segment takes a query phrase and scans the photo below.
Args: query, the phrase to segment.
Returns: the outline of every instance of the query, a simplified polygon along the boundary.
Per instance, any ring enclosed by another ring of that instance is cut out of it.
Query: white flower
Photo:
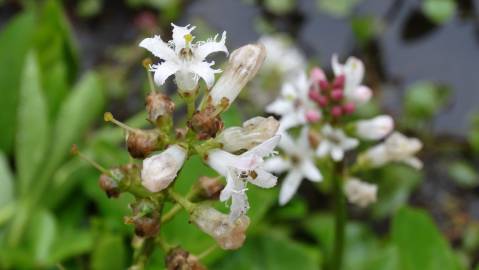
[[[320,116],[320,112],[312,101],[310,100],[308,95],[310,84],[305,73],[302,72],[290,80],[284,83],[281,90],[281,96],[265,108],[267,112],[276,114],[281,116],[280,125],[280,130],[284,131],[289,128],[307,123],[306,114],[310,111],[316,111]]]
[[[249,208],[246,192],[248,182],[264,188],[270,188],[276,185],[277,177],[266,171],[263,167],[265,157],[273,154],[274,149],[279,142],[281,136],[277,135],[259,145],[240,155],[234,155],[223,150],[217,149],[208,152],[208,158],[207,162],[209,166],[225,177],[227,182],[225,187],[220,194],[220,201],[232,200],[230,208],[230,217],[232,222],[245,214]]]
[[[218,34],[212,39],[202,42],[192,43],[194,37],[190,32],[196,28],[189,25],[182,27],[172,24],[173,28],[173,39],[166,44],[158,35],[152,38],[146,38],[138,45],[148,50],[156,56],[164,61],[156,65],[152,65],[151,70],[154,71],[154,80],[158,85],[162,85],[170,75],[175,74],[177,84],[180,90],[185,91],[190,91],[195,90],[200,76],[204,81],[209,89],[214,83],[214,74],[222,71],[220,70],[211,68],[215,62],[208,62],[204,59],[210,54],[216,52],[223,52],[228,53],[225,43],[226,37],[226,32],[223,32],[221,39],[217,41]]]
[[[271,116],[267,118],[261,117],[255,117],[248,120],[243,123],[242,127],[231,127],[226,129],[216,137],[218,141],[223,144],[223,149],[229,152],[235,152],[239,150],[245,149],[247,150],[261,143],[275,135],[277,130],[279,126],[279,122]]]
[[[258,42],[264,45],[267,51],[266,59],[261,72],[264,71],[277,71],[281,74],[281,78],[293,75],[302,70],[306,70],[306,60],[302,53],[287,40],[287,37],[282,35],[276,35],[272,36],[264,36],[260,38]]]
[[[346,181],[344,188],[344,191],[347,198],[350,203],[355,204],[363,208],[367,206],[372,203],[376,202],[377,198],[377,185],[361,181],[356,178],[351,178]]]
[[[390,162],[402,162],[415,168],[418,169],[422,168],[422,162],[417,158],[414,155],[422,149],[422,142],[416,138],[409,138],[398,132],[393,132],[385,141],[385,142],[375,146],[359,156],[359,161],[360,163],[374,167],[378,167]]]
[[[322,180],[322,176],[314,162],[314,151],[312,151],[308,138],[308,128],[304,127],[301,132],[300,136],[295,143],[288,134],[282,134],[281,140],[279,146],[284,152],[286,154],[286,158],[280,157],[275,157],[268,159],[265,163],[265,167],[268,171],[280,173],[288,170],[288,172],[282,184],[279,199],[280,205],[283,205],[290,201],[293,196],[296,192],[301,182],[305,178],[314,182],[318,182]]]
[[[361,85],[364,75],[365,70],[364,65],[361,60],[354,57],[349,57],[344,65],[339,63],[337,55],[333,55],[332,60],[332,68],[335,76],[345,76],[344,93],[345,97],[349,100],[359,105],[365,103],[371,99],[372,92],[367,86]]]
[[[227,67],[222,75],[211,91],[210,95],[214,104],[216,105],[220,103],[223,98],[226,98],[231,105],[246,84],[255,76],[262,65],[266,56],[266,51],[263,45],[259,44],[249,44],[235,50],[231,54]]]
[[[329,125],[325,125],[321,130],[322,137],[318,147],[316,153],[319,157],[323,157],[329,154],[334,161],[338,161],[342,160],[346,151],[353,149],[358,146],[359,143],[357,139],[347,137],[341,129],[337,129],[333,128]]]
[[[381,115],[371,119],[358,121],[355,125],[356,129],[356,135],[363,139],[372,140],[378,140],[383,138],[389,134],[393,130],[394,126],[394,122],[391,116],[385,115]]]
[[[186,158],[186,150],[177,145],[170,146],[164,151],[159,154],[157,154],[143,160],[143,165],[141,173],[142,185],[152,192],[158,192],[168,187],[172,181],[176,178],[178,172],[181,168]]]
[[[191,219],[202,231],[213,237],[222,249],[227,250],[237,249],[243,245],[246,237],[245,233],[250,223],[248,216],[242,216],[236,220],[232,220],[226,215],[211,207],[203,205],[198,205],[192,212]]]

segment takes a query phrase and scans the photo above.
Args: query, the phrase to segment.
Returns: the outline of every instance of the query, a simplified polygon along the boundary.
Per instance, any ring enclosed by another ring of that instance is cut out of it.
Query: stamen
[[[104,121],[107,122],[111,122],[124,129],[127,131],[133,132],[137,132],[136,131],[135,129],[130,127],[123,123],[115,119],[111,113],[112,112],[105,112],[104,115]]]
[[[187,46],[190,44],[193,39],[193,36],[191,34],[188,34],[184,35],[184,38]]]
[[[77,155],[83,160],[90,164],[94,167],[101,172],[105,174],[110,175],[110,172],[105,168],[99,164],[95,161],[85,155],[79,151],[77,145],[75,144],[73,144],[71,148],[71,151],[72,155]]]

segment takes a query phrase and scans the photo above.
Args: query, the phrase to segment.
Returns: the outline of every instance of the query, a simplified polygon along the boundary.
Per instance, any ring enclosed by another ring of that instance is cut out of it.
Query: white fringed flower
[[[308,94],[310,86],[310,83],[305,73],[302,72],[282,85],[281,96],[265,108],[267,112],[276,114],[281,116],[280,123],[280,130],[283,131],[293,127],[307,123],[307,118],[306,116],[308,112],[313,111],[320,115],[320,112],[313,102],[309,98]]]
[[[273,154],[274,150],[280,139],[280,135],[275,136],[244,153],[240,155],[235,155],[220,149],[215,149],[208,152],[208,158],[207,162],[209,166],[225,177],[227,182],[225,187],[220,194],[220,201],[232,200],[230,208],[230,217],[232,221],[236,220],[245,214],[249,208],[246,192],[248,182],[260,187],[266,188],[270,188],[276,185],[277,177],[268,172],[263,168],[264,158]]]
[[[176,178],[178,172],[181,168],[186,158],[186,150],[177,145],[170,146],[164,151],[159,154],[157,154],[143,160],[143,165],[141,173],[142,185],[152,192],[158,192],[168,187],[172,181]]]
[[[359,163],[374,167],[379,167],[389,162],[402,162],[417,169],[422,169],[422,162],[417,158],[414,155],[422,149],[422,142],[416,138],[409,138],[398,132],[393,132],[385,141],[385,142],[375,146],[359,156]]]
[[[213,237],[220,247],[225,250],[231,250],[240,248],[244,243],[246,236],[246,231],[249,225],[250,221],[247,216],[242,216],[235,220],[231,220],[229,216],[220,212],[211,206],[200,205],[196,207],[191,215],[191,220],[204,232]]]
[[[350,203],[357,205],[364,208],[370,204],[376,202],[377,198],[377,185],[368,183],[360,180],[356,178],[351,178],[346,181],[344,188],[344,191],[347,198]]]
[[[359,105],[365,103],[371,99],[372,95],[372,91],[367,86],[361,85],[364,75],[365,70],[364,65],[362,61],[354,57],[349,57],[344,65],[339,63],[337,55],[333,55],[332,60],[332,68],[335,76],[345,76],[344,93],[345,97],[349,100]]]
[[[322,180],[322,176],[314,162],[314,151],[312,151],[308,138],[308,128],[304,127],[301,132],[300,137],[295,141],[286,133],[282,135],[279,147],[284,151],[286,158],[278,156],[268,159],[265,163],[265,169],[272,172],[280,173],[286,171],[288,172],[282,184],[279,199],[280,205],[284,205],[289,202],[297,190],[301,182],[305,178],[313,182],[318,182]]]
[[[246,84],[255,76],[262,65],[266,56],[266,50],[262,44],[249,44],[232,51],[228,64],[224,72],[211,91],[210,95],[214,104],[220,104],[223,98],[226,98],[231,105]]]
[[[258,42],[264,45],[267,51],[266,59],[262,69],[263,70],[271,72],[275,71],[279,73],[282,78],[293,76],[299,72],[306,69],[306,60],[302,53],[290,42],[288,41],[286,36],[280,35],[275,35],[273,36],[264,36],[260,38]]]
[[[217,140],[223,145],[223,149],[229,152],[235,152],[244,149],[248,150],[274,136],[279,126],[279,122],[275,118],[271,117],[266,118],[262,117],[254,117],[244,122],[242,127],[231,127],[226,129],[217,136]]]
[[[223,52],[228,53],[225,43],[226,37],[226,32],[223,32],[221,39],[217,41],[218,34],[212,39],[202,42],[192,43],[194,36],[191,35],[191,31],[196,27],[188,25],[184,27],[177,26],[173,24],[173,39],[166,44],[159,35],[145,39],[138,45],[148,50],[163,61],[156,65],[152,65],[151,69],[154,73],[154,80],[158,85],[162,85],[170,75],[175,74],[177,85],[181,91],[191,91],[196,89],[200,76],[204,81],[209,89],[214,84],[215,74],[221,72],[221,70],[211,68],[215,62],[208,62],[204,59],[210,54],[216,52]]]
[[[391,116],[385,115],[381,115],[370,119],[357,121],[355,125],[356,129],[356,135],[363,139],[372,140],[378,140],[383,138],[393,131],[394,126],[394,122]]]
[[[357,139],[348,137],[345,134],[341,129],[334,128],[329,125],[325,125],[321,130],[321,140],[317,149],[316,153],[319,157],[323,157],[329,154],[334,161],[338,161],[342,160],[346,151],[353,149],[358,146],[359,143]]]

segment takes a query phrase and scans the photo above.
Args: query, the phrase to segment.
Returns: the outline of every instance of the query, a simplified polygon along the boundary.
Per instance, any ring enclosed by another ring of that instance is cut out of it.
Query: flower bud
[[[318,82],[323,81],[327,80],[326,76],[324,72],[321,68],[317,67],[314,67],[310,72],[310,79],[311,79],[313,83],[320,83]]]
[[[313,87],[309,89],[308,96],[312,101],[317,102],[318,102],[321,96],[318,90]]]
[[[333,83],[333,86],[332,84],[333,89],[342,89],[344,88],[345,80],[345,75],[340,75],[336,77]]]
[[[188,252],[181,248],[177,247],[169,251],[167,255],[165,260],[167,269],[170,270],[206,270],[206,268],[199,262],[198,258],[192,255]]]
[[[232,221],[228,215],[222,213],[211,207],[203,205],[200,205],[196,207],[191,216],[192,221],[204,232],[214,238],[220,247],[225,250],[231,250],[240,248],[243,244],[246,238],[245,233],[250,222],[249,218],[246,216],[242,216],[234,221]]]
[[[157,123],[160,118],[166,116],[170,116],[175,109],[175,103],[167,96],[163,94],[156,92],[151,92],[146,99],[146,107],[148,114],[148,119],[153,123]]]
[[[233,127],[225,129],[218,137],[218,141],[223,144],[223,149],[229,152],[235,152],[244,149],[248,150],[274,136],[279,128],[279,122],[275,118],[271,116],[267,118],[261,117],[255,117],[248,120],[243,123],[242,127]]]
[[[356,122],[356,134],[361,138],[369,140],[378,140],[383,138],[389,134],[393,130],[394,126],[394,122],[391,116],[385,115],[381,115],[368,120],[363,120]]]
[[[100,176],[99,181],[99,185],[101,189],[105,192],[108,198],[118,198],[121,192],[120,188],[118,187],[118,183],[111,177],[108,175],[104,173],[103,172]]]
[[[223,74],[212,89],[210,94],[214,105],[220,104],[222,99],[226,98],[230,105],[236,98],[242,89],[256,74],[265,60],[266,54],[266,48],[261,44],[249,44],[239,48],[232,52],[227,66]]]
[[[334,106],[331,110],[331,114],[332,116],[337,118],[343,115],[343,111],[341,106]]]
[[[326,80],[320,80],[319,83],[320,90],[324,92],[328,91],[330,87],[329,82]]]
[[[331,91],[331,96],[332,100],[336,101],[340,101],[343,97],[343,93],[342,89],[335,89]]]
[[[313,123],[319,121],[321,119],[321,115],[318,111],[314,110],[308,110],[305,115],[306,120],[311,123]]]
[[[158,192],[169,186],[172,181],[176,178],[178,172],[181,168],[186,158],[187,151],[183,148],[177,145],[170,145],[165,151],[147,158],[143,162],[143,167],[141,173],[142,185],[150,191],[153,192]]]
[[[372,92],[370,88],[366,86],[361,85],[352,92],[351,93],[347,93],[347,98],[352,101],[359,105],[363,104],[367,102],[371,99],[372,95]]]
[[[154,151],[158,149],[158,133],[155,131],[146,131],[137,130],[133,131],[128,131],[126,140],[127,146],[128,151],[133,158],[137,158],[141,159],[144,158]]]
[[[223,190],[224,186],[224,184],[216,177],[217,178],[206,177],[208,176],[203,176],[198,179],[199,186],[201,190],[201,196],[208,199],[218,199],[221,191]]]
[[[324,96],[319,96],[317,102],[319,106],[323,108],[328,106],[329,105],[329,101],[328,97]]]
[[[344,189],[345,194],[347,198],[350,203],[355,204],[361,207],[365,207],[372,203],[376,202],[377,198],[377,187],[376,185],[361,181],[356,178],[351,178],[346,181]]]
[[[134,231],[137,236],[146,238],[153,237],[159,232],[161,222],[159,216],[159,214],[153,202],[146,200],[141,200],[135,203],[132,207],[133,212],[133,216],[125,218],[125,223],[134,225]]]
[[[187,124],[191,129],[197,133],[197,138],[200,140],[204,140],[215,137],[219,131],[223,129],[224,124],[219,116],[215,114],[215,107],[208,105],[204,110],[195,112],[192,117]]]
[[[345,104],[344,104],[342,108],[343,108],[344,113],[349,115],[350,114],[354,113],[354,112],[356,109],[356,107],[354,103],[350,102]]]

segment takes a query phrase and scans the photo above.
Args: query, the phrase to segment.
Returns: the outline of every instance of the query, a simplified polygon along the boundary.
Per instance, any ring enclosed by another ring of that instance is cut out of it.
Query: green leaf
[[[456,181],[456,183],[463,187],[469,188],[474,187],[479,185],[479,176],[475,169],[471,165],[465,161],[457,161],[449,165],[448,170],[449,176]]]
[[[7,160],[5,156],[1,151],[0,153],[0,209],[2,209],[14,200],[15,195],[14,192],[14,179]]]
[[[264,269],[285,270],[298,269],[305,270],[312,269],[317,270],[320,263],[320,250],[305,246],[276,233],[265,233],[263,235],[248,237],[244,246],[237,251],[230,253],[210,268],[226,270],[232,269],[237,270],[255,270]]]
[[[349,15],[352,11],[354,7],[358,4],[360,0],[316,0],[319,9],[329,14],[330,15],[337,17],[345,17]]]
[[[52,264],[57,263],[62,261],[85,253],[89,251],[93,248],[94,244],[93,240],[93,236],[91,232],[86,230],[81,230],[68,228],[60,231],[52,248],[52,251],[49,257],[49,263]]]
[[[296,3],[296,0],[267,0],[263,2],[267,10],[273,13],[278,15],[282,15],[292,11],[295,7]]]
[[[0,129],[2,133],[0,137],[0,149],[7,154],[10,153],[13,143],[17,111],[16,112],[19,92],[21,72],[24,65],[25,56],[30,47],[35,21],[32,13],[21,13],[5,26],[0,34],[0,91],[2,94],[2,98],[0,98],[0,108],[2,108],[2,112],[0,115]]]
[[[446,269],[451,270],[456,269],[460,269],[448,244],[436,227],[432,219],[422,210],[407,208],[403,208],[399,210],[394,218],[392,228],[392,238],[398,249],[401,269],[406,270],[429,270]]]
[[[422,9],[423,13],[433,21],[439,24],[445,22],[451,18],[454,14],[456,10],[456,2],[453,0],[422,0]]]
[[[46,264],[51,251],[52,246],[55,240],[56,233],[57,231],[55,218],[52,213],[47,210],[43,209],[44,210],[37,210],[33,217],[31,222],[32,226],[29,227],[28,238],[32,253],[34,257],[37,264],[42,265]]]
[[[351,23],[353,32],[357,40],[363,45],[365,44],[375,37],[380,31],[380,27],[379,22],[377,18],[373,16],[364,16],[358,17],[353,18]]]
[[[100,239],[98,239],[92,254],[91,263],[91,269],[96,270],[102,270],[106,269],[111,270],[121,270],[125,269],[125,259],[127,255],[125,248],[122,238],[116,235],[103,234]]]
[[[25,194],[32,188],[30,184],[37,173],[44,159],[47,146],[49,140],[48,136],[49,128],[46,104],[41,90],[40,77],[37,61],[33,53],[30,53],[27,58],[22,77],[18,110],[18,115],[15,152],[16,156],[16,163],[18,172],[19,188],[20,194]]]

